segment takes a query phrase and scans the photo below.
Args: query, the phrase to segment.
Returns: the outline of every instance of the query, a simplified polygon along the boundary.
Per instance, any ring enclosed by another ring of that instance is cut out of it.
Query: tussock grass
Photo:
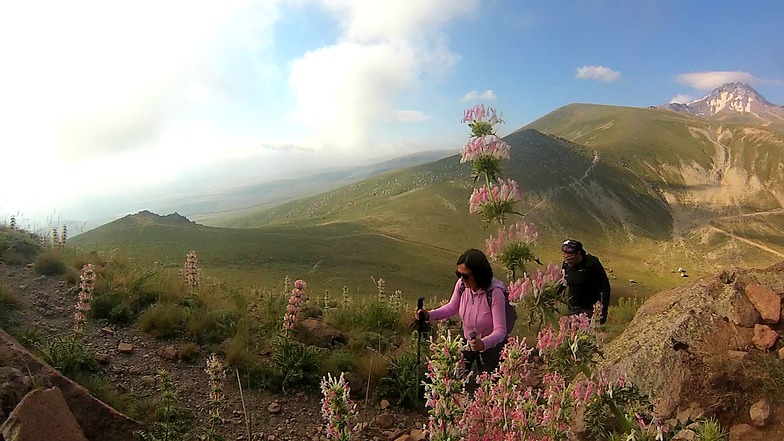
[[[68,268],[65,262],[63,255],[58,250],[50,249],[41,254],[35,259],[34,264],[35,272],[39,274],[49,276],[62,275],[66,273]]]

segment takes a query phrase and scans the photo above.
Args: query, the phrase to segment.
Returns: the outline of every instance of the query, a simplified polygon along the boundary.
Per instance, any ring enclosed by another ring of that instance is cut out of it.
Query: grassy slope
[[[542,237],[536,253],[545,261],[558,260],[558,242],[569,236],[580,239],[612,269],[618,290],[632,291],[627,279],[636,279],[635,290],[659,289],[683,282],[671,273],[680,266],[711,272],[727,258],[739,258],[755,267],[773,262],[771,254],[723,236],[713,236],[697,228],[686,229],[682,240],[671,243],[675,214],[663,195],[671,193],[679,204],[710,220],[710,207],[688,203],[705,186],[689,176],[732,170],[758,175],[764,184],[747,207],[736,204],[734,211],[777,208],[773,188],[781,188],[781,155],[781,134],[756,127],[729,126],[663,110],[577,104],[566,106],[506,137],[513,154],[502,174],[519,182],[524,194],[523,213],[541,229]],[[97,234],[85,234],[84,243],[122,246],[142,257],[164,255],[170,263],[179,265],[188,249],[196,249],[205,266],[219,276],[254,284],[279,284],[285,274],[311,279],[319,289],[328,288],[334,293],[343,285],[373,293],[372,277],[385,277],[389,289],[402,289],[409,300],[424,292],[443,292],[449,285],[453,260],[467,247],[483,248],[488,233],[477,216],[467,214],[467,201],[471,191],[470,168],[455,157],[388,173],[337,189],[227,221],[233,229],[219,229],[190,225],[181,232],[175,228],[128,226],[123,234],[108,231],[102,240]],[[702,252],[706,239],[718,251],[707,266]],[[715,164],[719,145],[731,152],[723,169]]]

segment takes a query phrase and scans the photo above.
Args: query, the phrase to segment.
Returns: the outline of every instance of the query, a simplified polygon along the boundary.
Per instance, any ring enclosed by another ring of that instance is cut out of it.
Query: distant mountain
[[[712,91],[709,95],[688,103],[669,103],[658,107],[699,117],[735,122],[765,125],[784,126],[784,107],[770,103],[754,89],[744,83],[727,83]]]
[[[539,227],[540,237],[537,252],[544,262],[559,259],[558,243],[566,238],[578,238],[620,278],[635,279],[638,286],[664,283],[676,267],[690,267],[707,272],[730,265],[767,266],[784,258],[784,132],[771,125],[732,123],[712,118],[654,108],[637,108],[575,103],[558,109],[504,137],[511,148],[511,160],[502,162],[502,176],[518,181],[524,198],[518,211]],[[176,229],[157,221],[148,227],[142,215],[132,227],[117,222],[73,238],[76,245],[91,243],[109,248],[127,245],[151,254],[168,252],[170,246],[182,247],[173,258],[180,259],[188,249],[209,249],[214,261],[230,265],[250,259],[262,266],[282,262],[277,268],[318,268],[318,272],[365,280],[383,273],[385,279],[406,278],[413,287],[427,282],[433,274],[450,275],[442,266],[468,247],[484,248],[486,238],[497,231],[485,228],[478,215],[468,214],[468,200],[473,187],[468,166],[455,155],[436,161],[387,172],[266,209],[249,209],[225,224],[233,229],[180,224]]]

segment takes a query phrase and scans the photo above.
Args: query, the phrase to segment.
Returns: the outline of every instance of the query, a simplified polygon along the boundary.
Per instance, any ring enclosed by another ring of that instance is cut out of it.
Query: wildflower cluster
[[[549,370],[571,377],[579,371],[583,371],[587,375],[589,366],[593,363],[593,355],[598,352],[596,337],[590,330],[590,321],[586,314],[577,314],[579,315],[564,316],[559,319],[559,329],[557,333],[550,325],[539,331],[537,346],[540,354],[544,359]]]
[[[90,304],[94,288],[95,274],[93,265],[89,263],[83,266],[80,278],[81,282],[79,288],[78,299],[76,305],[76,311],[74,315],[75,320],[74,331],[78,333],[82,331],[86,318],[86,314],[91,308]]]
[[[539,327],[549,318],[554,317],[558,312],[559,306],[565,302],[563,286],[564,281],[562,269],[558,264],[549,263],[544,272],[538,269],[530,273],[524,273],[522,277],[509,284],[509,298],[512,303],[521,305],[528,313],[528,325]]]
[[[284,336],[288,337],[294,331],[302,305],[306,299],[305,291],[307,284],[302,280],[299,279],[294,282],[294,287],[292,290],[284,316],[283,327]]]
[[[344,308],[345,307],[349,305],[351,301],[351,299],[349,295],[349,290],[347,286],[343,286],[342,289],[342,295],[341,304]]]
[[[65,247],[68,236],[68,233],[67,226],[63,224],[62,228],[58,246],[60,249],[64,249]]]
[[[209,390],[210,388],[208,403],[210,410],[210,422],[207,431],[207,440],[213,440],[220,439],[216,433],[216,426],[222,422],[220,413],[222,404],[224,400],[223,387],[223,382],[226,376],[225,369],[223,364],[216,354],[212,354],[207,358],[205,373],[207,373],[209,378]]]
[[[516,204],[522,199],[518,185],[515,181],[511,180],[498,179],[498,183],[489,183],[485,186],[474,189],[469,201],[469,213],[479,213],[487,224],[497,222],[503,225],[507,215],[516,213],[515,208]]]
[[[385,302],[386,295],[385,294],[385,282],[383,278],[379,278],[376,282],[378,293],[378,300],[379,304],[383,305]]]
[[[350,400],[350,388],[344,377],[343,372],[338,379],[328,373],[327,377],[323,377],[321,383],[321,389],[323,397],[321,401],[322,405],[322,416],[325,422],[327,439],[338,441],[349,441],[352,437],[353,423],[357,417],[356,405]]]
[[[58,232],[56,228],[52,228],[51,239],[51,247],[54,248],[59,248],[60,244],[60,237]]]
[[[515,204],[521,200],[521,196],[517,183],[511,180],[504,180],[499,178],[501,170],[501,161],[510,158],[510,150],[508,145],[495,134],[493,125],[504,122],[497,116],[495,108],[487,108],[483,105],[476,105],[465,112],[461,122],[468,123],[472,131],[471,136],[461,152],[461,163],[470,163],[472,168],[472,176],[476,182],[484,174],[484,182],[479,188],[475,188],[470,198],[469,209],[470,213],[480,213],[484,221],[488,224],[496,221],[503,224],[507,215],[515,212]]]
[[[191,291],[195,290],[200,284],[201,280],[201,270],[199,269],[198,260],[197,256],[196,251],[190,251],[186,256],[184,271],[185,276],[186,280],[186,284]]]
[[[538,229],[534,224],[523,221],[518,221],[507,229],[499,228],[497,236],[491,236],[486,240],[487,254],[491,260],[501,263],[506,270],[509,277],[513,280],[517,270],[525,271],[525,263],[536,260],[531,248],[532,248],[539,235]]]
[[[391,295],[390,293],[388,305],[391,311],[400,311],[402,304],[402,290],[395,290]]]
[[[431,354],[428,361],[428,372],[426,376],[430,381],[425,383],[425,394],[426,406],[430,408],[429,413],[428,431],[431,441],[445,441],[462,440],[458,424],[462,419],[466,402],[464,369],[462,352],[465,346],[464,340],[460,337],[452,338],[451,332],[439,335],[438,340],[430,345]]]

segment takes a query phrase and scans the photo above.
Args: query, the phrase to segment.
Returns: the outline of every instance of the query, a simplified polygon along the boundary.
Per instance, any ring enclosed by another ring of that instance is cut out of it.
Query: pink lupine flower
[[[223,364],[216,354],[211,354],[206,361],[206,368],[204,372],[208,374],[209,382],[209,394],[208,403],[210,410],[210,423],[207,429],[207,440],[218,439],[216,435],[216,426],[222,421],[220,413],[222,404],[225,397],[223,393],[223,381],[226,377],[225,368]]]
[[[82,331],[86,318],[86,314],[84,314],[92,308],[90,304],[94,288],[95,273],[93,265],[89,263],[83,266],[80,278],[81,282],[80,284],[78,297],[76,305],[76,311],[74,315],[75,321],[73,329],[78,333]]]
[[[501,263],[507,271],[508,276],[513,279],[517,270],[525,271],[525,263],[536,259],[531,250],[532,247],[539,235],[537,227],[533,224],[522,221],[518,221],[507,229],[499,228],[497,236],[491,236],[486,241],[487,251],[487,255],[491,260]]]
[[[328,440],[335,440],[346,441],[351,439],[351,428],[350,420],[356,419],[356,411],[355,406],[351,401],[349,397],[349,387],[344,378],[342,372],[340,377],[336,379],[329,372],[327,377],[322,378],[321,387],[323,396],[322,401],[322,418],[324,419],[326,436]]]
[[[295,288],[293,288],[284,314],[283,323],[283,334],[288,337],[295,330],[302,304],[304,303],[307,298],[304,290],[307,285],[303,280],[297,280],[294,284]]]
[[[493,182],[487,186],[483,186],[474,189],[469,200],[469,213],[480,213],[484,221],[488,224],[496,220],[503,225],[505,219],[508,214],[514,213],[515,206],[521,199],[520,191],[517,183],[512,180],[499,179],[497,184]]]
[[[199,267],[197,253],[193,250],[187,253],[184,269],[184,272],[186,280],[186,286],[192,291],[196,289],[200,285],[201,279],[201,271]]]

